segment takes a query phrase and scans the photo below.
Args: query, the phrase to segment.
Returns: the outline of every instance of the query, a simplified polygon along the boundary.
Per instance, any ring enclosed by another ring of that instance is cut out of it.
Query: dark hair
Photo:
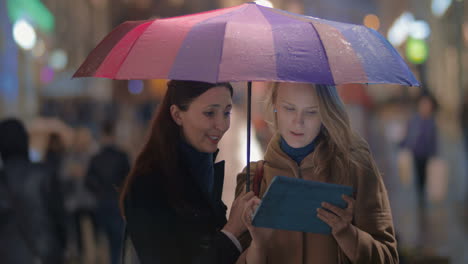
[[[18,119],[10,118],[0,122],[0,155],[4,162],[5,161],[13,157],[26,158],[28,159],[28,152],[29,138],[26,130],[22,122]]]
[[[192,81],[186,81],[172,80],[167,83],[168,89],[158,110],[152,121],[151,128],[147,136],[147,140],[137,158],[129,174],[126,178],[120,196],[120,205],[122,214],[125,216],[124,202],[136,177],[146,176],[157,170],[156,176],[159,178],[156,179],[162,188],[157,190],[162,192],[172,206],[179,206],[182,202],[181,193],[183,189],[182,174],[183,173],[178,165],[180,158],[178,152],[173,149],[182,139],[181,128],[174,121],[170,112],[170,106],[175,105],[183,111],[187,111],[192,101],[211,88],[222,86],[228,88],[232,98],[233,92],[233,87],[228,83],[211,83]]]
[[[423,90],[423,91],[420,95],[417,100],[417,101],[419,104],[422,100],[427,99],[431,102],[432,106],[432,113],[434,113],[438,111],[439,105],[435,97],[432,93],[427,90]]]
[[[105,120],[101,125],[101,135],[104,136],[113,136],[115,131],[115,123],[111,120]]]
[[[46,153],[63,153],[65,150],[65,146],[63,141],[59,133],[55,132],[53,132],[49,134],[48,138],[48,142],[47,146]]]

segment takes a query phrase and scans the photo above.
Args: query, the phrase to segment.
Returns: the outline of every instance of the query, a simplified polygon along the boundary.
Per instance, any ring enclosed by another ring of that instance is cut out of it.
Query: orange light
[[[378,17],[376,15],[372,14],[369,14],[364,17],[364,25],[375,30],[378,30],[380,26],[380,21]]]
[[[167,89],[167,84],[168,80],[160,79],[153,79],[151,80],[150,81],[150,90],[153,96],[157,97],[155,98],[160,98],[164,97],[165,94]]]

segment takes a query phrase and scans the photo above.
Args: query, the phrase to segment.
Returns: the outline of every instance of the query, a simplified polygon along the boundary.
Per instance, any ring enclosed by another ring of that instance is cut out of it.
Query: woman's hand
[[[353,217],[354,206],[355,200],[349,196],[343,195],[341,196],[348,204],[346,209],[342,209],[338,207],[328,203],[324,202],[322,204],[323,208],[328,209],[326,210],[319,208],[317,210],[317,216],[323,221],[329,225],[332,229],[332,234],[336,234],[342,231],[347,229],[351,224]],[[328,212],[328,210],[332,212]]]
[[[242,216],[246,205],[249,200],[254,197],[254,192],[251,191],[240,196],[233,202],[230,212],[228,220],[226,224],[223,229],[229,232],[235,236],[238,237],[247,230],[247,228],[242,219]]]
[[[249,231],[252,238],[252,242],[251,247],[261,249],[265,248],[273,233],[273,229],[269,228],[255,227],[252,224],[252,217],[256,209],[260,204],[261,200],[255,196],[248,201],[245,207],[242,219],[247,227]]]

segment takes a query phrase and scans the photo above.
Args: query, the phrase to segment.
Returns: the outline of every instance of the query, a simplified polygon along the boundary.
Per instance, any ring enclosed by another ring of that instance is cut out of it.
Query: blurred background
[[[338,88],[347,106],[355,130],[368,141],[381,171],[388,190],[403,263],[468,263],[468,107],[468,80],[466,76],[468,57],[468,4],[461,0],[262,0],[257,3],[302,14],[343,22],[365,25],[378,31],[390,41],[406,61],[423,86],[419,88],[390,85],[346,85]],[[117,81],[93,78],[70,79],[72,75],[93,48],[115,27],[124,21],[176,16],[237,5],[249,1],[233,0],[0,0],[0,118],[15,117],[24,121],[30,136],[30,157],[33,162],[55,162],[58,167],[66,212],[77,217],[76,226],[68,229],[66,255],[70,263],[110,263],[109,251],[112,237],[97,227],[94,212],[97,197],[80,182],[85,181],[90,159],[102,146],[101,123],[112,121],[115,128],[115,144],[128,155],[130,162],[135,158],[144,139],[149,122],[165,91],[166,80],[145,80]],[[245,166],[246,139],[245,83],[235,83],[235,105],[230,129],[221,143],[220,159],[227,160],[224,200],[228,207],[233,200],[236,174]],[[420,114],[423,108],[419,99],[422,94],[431,94],[436,103],[432,109],[437,127],[436,155],[428,162],[427,182],[422,192],[418,190],[417,165],[413,160],[413,150],[408,141],[408,128],[414,115]],[[265,83],[253,83],[253,127],[252,160],[261,159],[271,134],[263,118],[262,100],[269,85]],[[60,153],[55,161],[48,158],[53,140],[51,135],[59,139]]]

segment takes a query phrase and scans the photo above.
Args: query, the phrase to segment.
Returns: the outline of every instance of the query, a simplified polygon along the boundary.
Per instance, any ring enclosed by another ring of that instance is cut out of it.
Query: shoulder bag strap
[[[253,189],[254,193],[258,198],[260,191],[261,183],[263,178],[264,166],[264,160],[257,162],[257,164],[255,172],[253,184]]]

